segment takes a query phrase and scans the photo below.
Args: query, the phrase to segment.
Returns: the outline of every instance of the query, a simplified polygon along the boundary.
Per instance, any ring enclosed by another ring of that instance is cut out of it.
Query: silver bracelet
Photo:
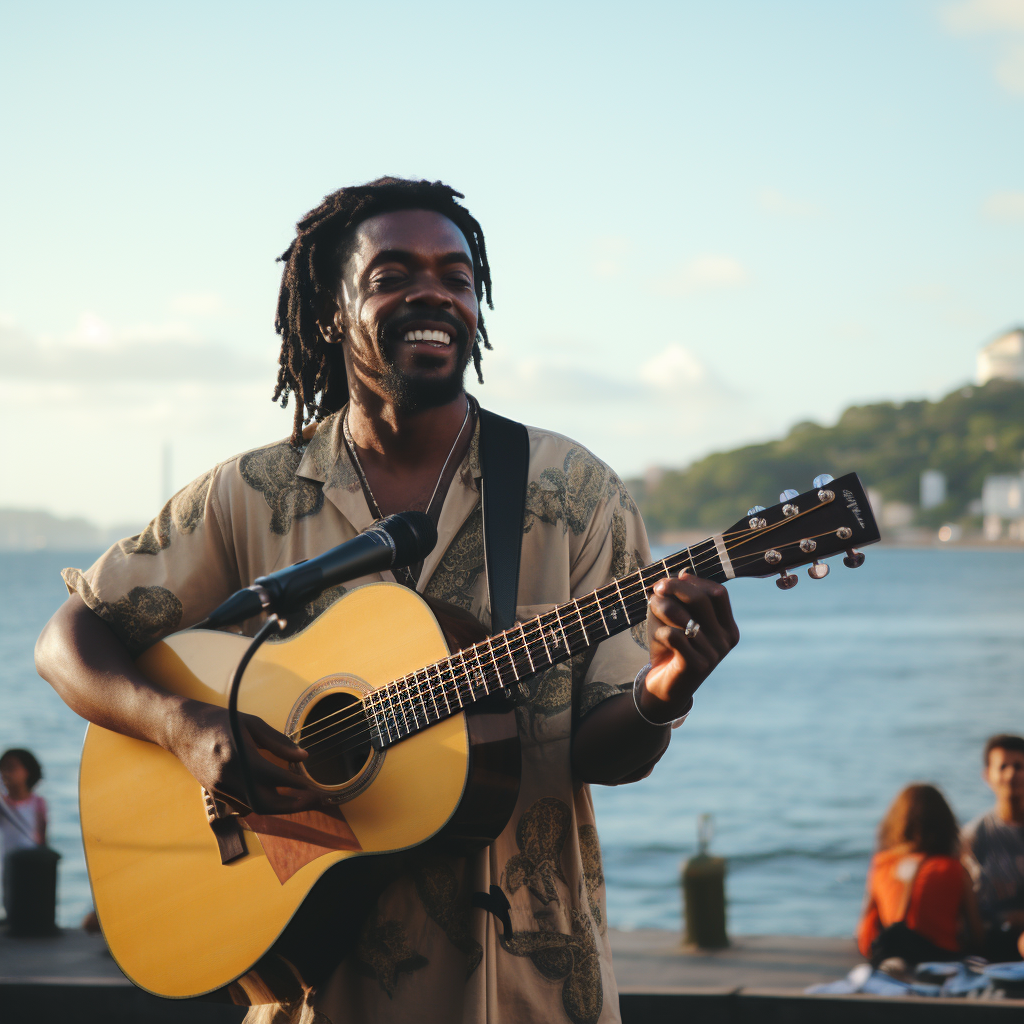
[[[669,726],[676,728],[684,722],[692,710],[693,704],[693,697],[691,696],[689,704],[685,712],[680,716],[667,722],[656,722],[647,717],[641,707],[641,691],[644,687],[646,676],[652,666],[649,662],[641,668],[634,679],[633,688],[633,697],[635,708],[642,719],[649,724],[659,727]]]

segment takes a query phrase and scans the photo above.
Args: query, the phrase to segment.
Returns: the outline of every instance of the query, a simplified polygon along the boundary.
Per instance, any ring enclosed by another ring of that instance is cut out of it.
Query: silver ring
[[[688,638],[694,638],[699,632],[701,627],[699,623],[692,619],[690,619],[684,630],[684,635]]]

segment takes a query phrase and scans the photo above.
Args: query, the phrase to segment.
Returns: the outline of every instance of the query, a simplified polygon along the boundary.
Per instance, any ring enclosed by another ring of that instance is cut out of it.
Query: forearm
[[[137,667],[128,652],[107,624],[90,610],[78,595],[72,595],[47,623],[36,644],[35,655],[37,671],[57,692],[69,707],[83,718],[106,729],[159,744],[167,749],[172,749],[173,725],[181,720],[183,707],[191,702],[166,690],[147,679]]]
[[[658,759],[667,749],[671,734],[670,726],[653,726],[638,715],[631,693],[624,693],[604,701],[581,720],[574,734],[572,746],[572,764],[574,777],[588,783],[612,784],[623,780],[644,766]]]

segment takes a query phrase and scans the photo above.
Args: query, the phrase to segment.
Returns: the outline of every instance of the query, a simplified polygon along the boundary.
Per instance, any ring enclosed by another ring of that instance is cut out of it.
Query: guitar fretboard
[[[712,538],[682,550],[582,597],[575,599],[369,693],[364,703],[374,746],[381,750],[495,693],[508,693],[519,683],[646,619],[650,591],[658,581],[685,570],[720,583],[732,575],[723,564],[721,540]]]

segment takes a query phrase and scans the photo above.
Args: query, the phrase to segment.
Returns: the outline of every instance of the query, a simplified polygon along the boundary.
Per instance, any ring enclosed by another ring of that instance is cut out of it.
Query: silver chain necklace
[[[358,455],[357,449],[349,427],[347,409],[343,423],[343,436],[351,458],[359,476],[370,505],[371,512],[378,520],[384,517],[374,495]],[[442,467],[427,505],[427,512],[431,509],[444,476],[469,420],[472,409],[472,405],[467,395],[466,402],[466,411],[463,421]]]

